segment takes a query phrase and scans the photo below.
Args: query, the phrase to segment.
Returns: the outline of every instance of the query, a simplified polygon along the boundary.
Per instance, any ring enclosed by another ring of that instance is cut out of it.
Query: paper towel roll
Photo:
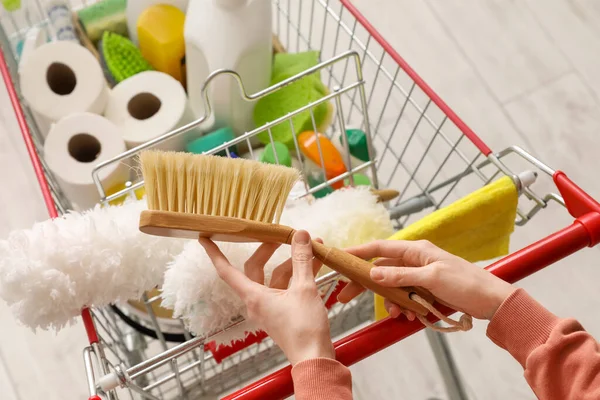
[[[121,82],[112,89],[105,112],[105,116],[120,128],[128,148],[135,147],[164,134],[193,120],[192,114],[188,106],[186,93],[180,82],[169,75],[158,71],[146,71],[135,75]],[[186,142],[198,136],[193,132],[187,132],[155,147],[167,150],[183,150]]]
[[[97,164],[112,158],[126,151],[126,147],[120,131],[115,125],[105,118],[96,114],[88,113],[77,113],[64,118],[53,125],[44,144],[44,158],[66,195],[72,202],[76,210],[83,210],[94,206],[99,200],[99,195],[92,178],[92,171]],[[104,188],[111,187],[119,183],[126,182],[129,178],[129,167],[122,163],[115,163],[100,171],[100,178]]]
[[[28,55],[19,72],[23,96],[32,108],[43,117],[53,122],[73,113],[86,112],[101,114],[106,106],[109,91],[99,63],[89,50],[78,44],[66,40],[43,44]]]

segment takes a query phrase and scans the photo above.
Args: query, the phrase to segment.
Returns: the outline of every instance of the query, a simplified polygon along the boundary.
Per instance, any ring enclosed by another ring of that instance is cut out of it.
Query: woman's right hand
[[[480,319],[491,319],[501,304],[516,288],[486,270],[449,253],[426,241],[407,241],[382,240],[346,249],[350,253],[366,260],[377,258],[374,263],[377,267],[372,269],[370,275],[373,281],[383,286],[394,287],[417,286],[429,290],[434,296],[454,309]],[[350,282],[337,297],[340,302],[346,303],[365,289],[355,282]],[[416,314],[386,300],[384,305],[391,317],[398,317],[402,312],[412,321]]]

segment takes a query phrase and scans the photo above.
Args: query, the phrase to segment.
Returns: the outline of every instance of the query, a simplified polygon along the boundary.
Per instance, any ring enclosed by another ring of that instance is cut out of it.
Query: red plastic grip
[[[89,308],[83,308],[81,314],[84,325],[88,338],[89,344],[98,343],[99,340],[95,326]]]
[[[597,217],[600,212],[600,204],[587,193],[568,178],[564,172],[560,171],[556,171],[553,177],[555,183],[559,191],[565,202],[565,206],[569,212],[581,225],[585,227],[590,238],[590,242],[589,246],[594,246],[600,243],[600,221]]]

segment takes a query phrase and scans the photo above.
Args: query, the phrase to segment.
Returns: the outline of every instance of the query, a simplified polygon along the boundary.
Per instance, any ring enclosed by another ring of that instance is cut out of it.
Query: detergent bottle
[[[247,94],[251,94],[268,87],[271,79],[272,51],[272,5],[270,0],[194,0],[189,2],[186,18],[184,32],[186,52],[187,89],[191,108],[197,119],[205,114],[202,92],[202,87],[208,75],[216,70],[223,69],[233,70],[239,74]],[[248,102],[243,99],[238,85],[233,77],[221,75],[215,78],[208,87],[208,93],[212,110],[208,123],[203,128],[216,129],[226,126],[231,127],[238,136],[253,129],[253,112],[254,102]]]

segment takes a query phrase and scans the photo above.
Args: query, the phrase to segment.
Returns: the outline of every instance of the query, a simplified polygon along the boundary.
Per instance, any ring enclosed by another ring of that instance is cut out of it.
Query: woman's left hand
[[[292,258],[275,268],[269,287],[264,285],[264,265],[280,245],[274,244],[262,244],[244,265],[244,273],[232,266],[213,241],[201,237],[199,240],[214,264],[218,274],[240,297],[246,303],[249,319],[267,333],[282,350],[292,365],[312,358],[334,358],[335,354],[330,336],[330,330],[327,311],[317,289],[314,278],[322,264],[313,257],[310,235],[305,231],[297,231],[292,240]]]

